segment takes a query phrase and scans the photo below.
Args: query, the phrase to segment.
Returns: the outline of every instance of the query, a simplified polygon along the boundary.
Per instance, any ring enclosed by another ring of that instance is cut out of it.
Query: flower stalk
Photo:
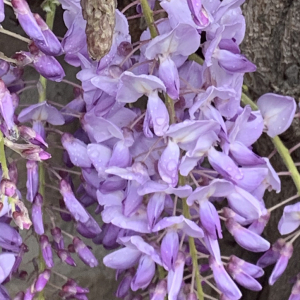
[[[189,237],[189,242],[190,256],[191,254],[193,268],[195,275],[197,290],[197,296],[199,300],[204,300],[204,296],[202,287],[201,282],[201,278],[200,278],[198,261],[197,256],[197,252],[194,239],[195,238]],[[189,206],[187,205],[186,198],[182,198],[183,212],[184,217],[190,220],[191,220],[191,216],[189,210]],[[179,175],[179,185],[184,185],[185,183],[185,179],[183,176]]]
[[[51,31],[53,28],[55,14],[57,3],[58,2],[50,0],[43,3],[42,7],[46,13],[46,23],[50,29]],[[45,171],[44,166],[42,162],[40,162],[39,165],[39,192],[43,198],[44,200],[45,198]],[[40,76],[39,81],[40,85],[39,94],[39,102],[42,102],[46,100],[47,79],[41,75]],[[46,266],[42,253],[41,249],[40,247],[39,254],[39,272],[43,272],[45,270]],[[39,292],[38,296],[38,300],[45,300],[44,291],[45,290],[43,290]]]

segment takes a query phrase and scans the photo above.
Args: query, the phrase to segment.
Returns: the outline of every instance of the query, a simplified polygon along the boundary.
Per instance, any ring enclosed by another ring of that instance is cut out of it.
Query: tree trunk
[[[300,39],[300,0],[248,0],[243,6],[243,10],[246,20],[246,34],[241,49],[243,54],[257,65],[257,72],[245,75],[245,84],[249,87],[251,98],[256,99],[261,95],[268,92],[271,92],[293,96],[298,103],[300,95],[299,75],[300,61],[300,53],[299,49]],[[287,269],[281,278],[271,288],[268,284],[268,279],[272,271],[272,267],[266,269],[266,274],[262,280],[263,291],[256,293],[244,291],[244,295],[243,299],[252,300],[277,300],[288,299],[292,285],[290,281],[300,270],[299,250],[300,244],[297,240],[294,244],[294,255],[290,261]],[[287,176],[281,177],[282,183],[282,191],[280,194],[270,193],[265,193],[266,208],[270,207],[283,200],[297,193],[292,180]],[[282,214],[282,208],[273,212],[269,223],[263,235],[271,242],[274,242],[280,235],[277,228],[278,222]],[[290,148],[300,142],[300,129],[299,119],[294,121],[291,128],[285,133],[281,137],[286,146]],[[268,156],[274,148],[268,137],[263,137],[255,146],[258,153],[263,156]],[[286,169],[277,153],[271,160],[277,171],[285,171]],[[300,161],[300,152],[298,151],[293,154],[294,161]]]

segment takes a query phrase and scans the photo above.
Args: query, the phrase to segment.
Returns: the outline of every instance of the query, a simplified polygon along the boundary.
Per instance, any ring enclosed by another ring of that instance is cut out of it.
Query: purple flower
[[[64,118],[60,112],[54,107],[50,105],[45,101],[43,101],[43,102],[35,104],[32,105],[22,110],[18,117],[19,122],[26,123],[24,122],[33,121],[45,121],[53,125],[63,125],[64,123]]]
[[[60,248],[57,252],[58,257],[62,260],[61,261],[71,266],[75,267],[76,265],[75,261],[74,260],[71,256],[69,252],[65,250],[61,249]]]
[[[116,294],[117,297],[119,298],[123,298],[128,295],[130,288],[131,282],[133,277],[132,272],[128,271],[129,272],[126,272],[123,278],[119,284]]]
[[[210,268],[212,269],[215,281],[218,288],[224,295],[230,299],[235,300],[240,299],[242,296],[241,292],[225,270],[222,263],[218,263],[214,258],[213,256],[210,256],[209,260]]]
[[[61,45],[59,41],[55,35],[49,28],[45,21],[37,14],[33,14],[35,20],[37,24],[40,28],[44,37],[44,41],[36,40],[35,39],[35,43],[39,49],[47,55],[55,55],[53,56],[59,55],[62,53],[62,49]]]
[[[0,282],[1,283],[7,278],[12,271],[12,269],[14,265],[16,258],[15,260],[15,255],[12,253],[4,253],[0,254],[0,267],[1,271]]]
[[[26,164],[27,172],[27,179],[26,184],[27,190],[26,199],[31,202],[32,202],[38,191],[39,185],[39,178],[38,167],[38,163],[35,161],[28,160]]]
[[[204,234],[203,231],[197,224],[181,215],[182,216],[178,216],[166,217],[164,218],[155,225],[152,232],[156,232],[164,229],[169,227],[174,229],[181,230],[186,234],[191,237],[198,238],[203,238]]]
[[[58,250],[59,249],[63,249],[65,248],[64,239],[60,228],[56,227],[55,227],[51,229],[51,234],[53,238],[53,240],[54,248]]]
[[[300,298],[300,286],[299,273],[297,276],[297,279],[294,285],[293,286],[291,294],[288,300],[299,300]]]
[[[120,79],[117,95],[116,97],[117,101],[121,102],[130,103],[135,102],[139,98],[144,95],[148,96],[147,108],[146,115],[144,121],[144,132],[147,137],[152,137],[153,135],[150,130],[150,123],[152,125],[154,132],[157,136],[163,136],[167,130],[169,126],[169,115],[165,105],[162,101],[158,95],[158,90],[166,91],[165,86],[162,81],[154,76],[150,75],[140,75],[138,76],[125,70]]]
[[[64,78],[66,74],[65,74],[64,70],[58,61],[52,56],[47,55],[42,52],[38,50],[37,46],[33,43],[29,46],[30,48],[31,56],[33,60],[32,62],[34,67],[41,75],[49,80],[59,82]]]
[[[288,129],[291,124],[294,117],[295,112],[296,108],[296,104],[295,99],[287,96],[283,96],[269,93],[262,96],[258,99],[257,104],[264,119],[264,123],[266,131],[269,136],[274,137],[284,132]]]
[[[273,285],[286,269],[288,262],[292,255],[293,251],[293,245],[290,243],[285,242],[283,239],[278,239],[272,246],[257,262],[257,265],[263,268],[270,265],[275,264],[275,266],[269,279],[269,285]]]
[[[160,281],[159,281],[155,288],[155,289],[151,298],[151,300],[164,300],[166,295],[167,295],[167,284],[166,280],[162,280]]]
[[[168,230],[161,243],[161,255],[163,264],[165,268],[165,269],[169,270],[174,269],[174,264],[177,258],[178,253],[179,249],[179,237],[177,232],[173,229],[170,230]]]
[[[41,29],[38,25],[29,7],[29,6],[25,0],[12,0],[12,6],[20,24],[25,32],[30,38],[43,42],[44,40],[44,36]]]
[[[179,252],[176,260],[174,264],[174,270],[169,270],[167,279],[168,293],[168,299],[172,300],[176,300],[180,290],[182,284],[183,276],[185,261],[185,255],[181,252]]]
[[[137,291],[139,289],[144,289],[149,285],[153,278],[155,274],[155,263],[150,256],[146,255],[142,255],[139,261],[139,265],[138,266],[137,271],[131,282],[131,288],[133,291]]]
[[[159,77],[165,84],[168,95],[173,99],[177,99],[179,96],[179,77],[177,67],[179,67],[188,56],[196,51],[200,44],[200,38],[196,29],[187,24],[178,24],[170,33],[161,34],[150,41],[145,51],[145,55],[147,59],[153,59],[157,57],[160,62],[158,72]]]
[[[71,134],[65,132],[62,136],[61,141],[63,146],[67,151],[69,155],[71,162],[76,166],[84,168],[90,168],[91,166],[91,162],[87,154],[87,145],[78,139],[74,138]]]
[[[40,244],[41,250],[45,263],[48,268],[52,268],[54,265],[52,252],[51,245],[47,236],[45,235],[41,235],[40,240]]]
[[[4,1],[2,0],[0,0],[0,24],[5,18],[4,5]],[[1,77],[1,73],[0,71],[0,75]]]
[[[282,216],[279,222],[278,226],[279,232],[283,235],[288,234],[292,232],[299,227],[300,223],[300,202],[297,203],[292,205],[288,205],[284,207],[283,215]]]
[[[76,236],[73,240],[73,244],[76,252],[81,260],[87,265],[93,268],[94,267],[98,266],[98,262],[94,255],[93,254],[85,244],[77,237]]]
[[[61,180],[60,185],[60,191],[66,206],[76,221],[79,221],[84,223],[88,221],[89,217],[89,216],[85,209],[84,208],[75,197],[70,186],[67,181],[63,180]]]
[[[51,272],[51,271],[47,269],[38,275],[38,276],[35,283],[34,287],[36,292],[38,292],[42,291],[48,282],[50,278]]]
[[[14,111],[15,111],[12,97],[10,93],[6,87],[4,82],[0,79],[0,112],[4,120],[10,135],[15,139],[18,137],[17,129],[15,124],[14,121]]]
[[[270,246],[269,242],[260,236],[253,232],[243,227],[232,219],[230,218],[226,220],[225,224],[230,233],[232,234],[236,241],[239,245],[247,250],[254,252],[262,252],[267,250],[271,247]]]
[[[158,170],[161,177],[164,181],[173,187],[177,186],[178,178],[178,170],[180,151],[178,145],[169,139],[167,147],[164,150],[159,160],[158,165]]]
[[[32,220],[35,232],[40,235],[44,234],[44,229],[43,216],[42,209],[43,201],[43,197],[38,193],[37,193],[34,199],[32,209]]]
[[[257,291],[261,290],[262,288],[260,284],[253,278],[261,277],[264,273],[262,269],[254,265],[247,263],[244,261],[240,259],[235,256],[231,256],[229,262],[226,267],[227,271],[236,282],[250,290]]]
[[[202,29],[206,27],[209,23],[210,22],[208,14],[204,7],[203,5],[202,7],[202,1],[200,0],[187,0],[188,5],[192,15],[194,21],[196,25],[200,27]]]
[[[224,197],[228,195],[233,192],[234,188],[233,184],[225,180],[216,179],[211,182],[209,186],[201,187],[196,188],[192,194],[187,198],[187,204],[191,207],[196,200],[199,204],[199,212],[201,223],[206,232],[210,235],[215,239],[217,239],[216,230],[217,230],[219,238],[222,238],[222,234],[220,220],[217,211],[215,207],[209,200],[210,197]]]

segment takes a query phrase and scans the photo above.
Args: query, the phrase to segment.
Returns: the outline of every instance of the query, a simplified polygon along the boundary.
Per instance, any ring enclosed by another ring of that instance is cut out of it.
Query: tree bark
[[[299,49],[300,39],[300,0],[248,0],[243,6],[243,11],[246,21],[246,34],[241,48],[242,52],[249,59],[257,65],[257,71],[254,73],[246,74],[244,82],[249,87],[251,98],[256,99],[261,95],[270,92],[292,96],[298,103],[300,95],[299,75],[300,61],[300,53]],[[263,290],[258,293],[244,291],[244,295],[243,299],[252,300],[277,300],[288,299],[290,294],[292,285],[290,280],[300,272],[299,248],[300,246],[299,240],[294,243],[294,255],[290,261],[287,269],[281,278],[271,288],[268,284],[268,279],[272,271],[273,267],[267,268],[266,273],[262,281]],[[291,196],[297,193],[292,180],[287,176],[281,177],[282,183],[282,191],[280,194],[270,193],[265,193],[265,198],[266,208],[270,207]],[[280,236],[277,228],[279,220],[282,214],[282,208],[273,212],[269,223],[263,234],[270,242],[274,242]],[[291,147],[300,142],[300,129],[299,119],[294,121],[290,129],[285,133],[281,137],[287,147]],[[263,156],[268,156],[273,149],[273,146],[268,137],[264,137],[254,146],[258,153]],[[285,171],[286,169],[278,154],[270,161],[277,171]],[[300,161],[300,152],[296,151],[293,155],[294,161]],[[250,254],[244,254],[249,258],[253,260],[255,256]]]

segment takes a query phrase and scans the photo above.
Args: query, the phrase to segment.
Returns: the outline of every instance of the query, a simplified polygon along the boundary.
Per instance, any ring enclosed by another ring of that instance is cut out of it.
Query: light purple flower
[[[89,248],[77,237],[76,236],[73,240],[73,244],[76,252],[81,260],[87,265],[92,268],[98,266],[98,262],[97,260]]]
[[[1,254],[0,255],[0,270],[1,268],[0,283],[1,283],[8,277],[11,272],[15,262],[15,255],[12,253],[3,253]]]
[[[167,284],[166,280],[162,280],[160,281],[159,281],[155,288],[155,289],[151,298],[151,300],[164,300],[166,295],[167,295]]]
[[[63,146],[67,151],[69,155],[71,162],[76,166],[84,168],[90,168],[91,166],[91,162],[87,154],[87,145],[78,139],[74,138],[71,134],[67,133],[64,133],[61,138],[61,141]]]
[[[156,232],[164,229],[169,227],[174,229],[181,230],[186,234],[191,237],[198,238],[203,238],[204,234],[202,229],[194,222],[188,219],[187,219],[181,215],[182,216],[178,216],[166,217],[164,218],[155,225],[152,232]]]
[[[41,235],[40,240],[40,244],[42,255],[46,265],[48,268],[52,268],[54,265],[52,252],[51,245],[47,236],[45,235]]]
[[[12,0],[12,5],[19,22],[25,32],[30,38],[41,41],[42,43],[44,40],[44,36],[33,15],[26,0]]]
[[[236,241],[239,245],[247,250],[254,252],[262,252],[268,250],[270,247],[270,243],[266,240],[260,236],[253,232],[243,227],[232,219],[227,219],[229,220],[226,220],[225,224],[229,232],[232,234]]]
[[[43,41],[37,40],[35,40],[35,44],[37,45],[39,49],[47,55],[52,55],[56,56],[61,54],[62,52],[62,47],[59,41],[56,36],[49,28],[45,21],[37,14],[33,14],[33,16],[37,24],[41,29],[44,39]]]
[[[236,285],[230,277],[224,268],[223,264],[222,263],[218,263],[213,256],[209,256],[209,264],[211,269],[212,269],[215,281],[218,288],[222,293],[230,299],[235,300],[239,300],[242,296],[242,295],[240,291]]]
[[[32,63],[37,72],[41,74],[41,75],[49,80],[59,82],[64,78],[66,74],[65,74],[64,70],[59,62],[52,56],[47,55],[42,52],[38,50],[37,46],[33,43],[30,46],[30,50],[32,59],[33,59]]]
[[[184,269],[185,261],[185,255],[181,252],[179,252],[177,258],[177,259],[174,264],[174,270],[170,270],[168,273],[167,281],[168,289],[168,299],[171,300],[176,300],[180,290],[182,283]]]
[[[50,270],[46,269],[41,273],[39,274],[35,283],[34,286],[35,291],[38,292],[42,291],[48,282],[50,278],[51,272]]]
[[[146,255],[142,255],[140,259],[137,271],[131,282],[131,288],[133,291],[137,291],[139,289],[144,289],[149,285],[153,278],[155,274],[155,263],[151,258],[150,256]]]
[[[300,223],[300,202],[297,203],[292,205],[288,205],[284,207],[283,215],[282,216],[279,222],[278,226],[279,232],[283,235],[288,234],[292,232],[299,227]]]
[[[144,121],[144,132],[147,137],[152,137],[152,133],[151,133],[149,128],[151,123],[154,129],[154,133],[158,136],[164,135],[168,128],[169,124],[169,115],[165,105],[162,101],[158,95],[158,90],[166,91],[165,85],[163,83],[160,79],[154,76],[150,75],[135,75],[131,72],[125,71],[122,75],[120,79],[118,90],[116,98],[119,102],[131,103],[136,101],[144,95],[148,96],[147,108],[146,115]]]
[[[63,125],[64,123],[64,118],[60,112],[54,107],[50,105],[45,101],[43,101],[43,102],[35,104],[32,105],[22,110],[18,117],[19,122],[26,123],[24,122],[33,121],[45,121],[53,125]]]
[[[260,275],[258,277],[263,275],[263,270],[260,268],[254,265],[249,264],[238,258],[234,256],[231,256],[229,263],[227,264],[226,269],[228,272],[236,282],[250,290],[257,291],[261,290],[262,286],[254,279],[255,277],[251,275],[251,271],[255,270],[256,274],[256,275]],[[247,268],[247,267],[249,267],[249,273]]]
[[[66,206],[76,221],[80,221],[84,223],[88,221],[89,217],[89,216],[85,209],[84,208],[78,201],[75,197],[69,184],[65,180],[61,180],[60,185],[60,191]]]
[[[226,197],[235,190],[233,184],[225,180],[217,179],[211,182],[208,186],[196,188],[193,192],[187,199],[187,203],[189,206],[193,205],[194,201],[197,201],[199,204],[199,213],[202,226],[207,232],[210,235],[215,239],[217,239],[216,229],[217,230],[219,238],[222,238],[222,234],[220,220],[216,209],[212,203],[209,200],[210,197]]]
[[[159,160],[158,165],[158,170],[161,177],[164,181],[173,187],[177,186],[178,178],[178,168],[179,162],[180,150],[177,144],[170,139],[169,139],[167,147],[164,150]]]
[[[43,211],[42,213],[43,197],[38,193],[37,193],[34,199],[32,209],[32,220],[35,232],[40,235],[44,234]]]
[[[2,0],[0,0],[0,24],[5,18],[4,5],[4,1]],[[0,75],[1,77],[1,73],[0,71]]]
[[[262,96],[258,99],[257,104],[264,119],[264,124],[266,128],[266,131],[269,136],[274,137],[284,132],[288,129],[291,124],[294,117],[295,112],[296,108],[296,104],[295,99],[287,96],[283,96],[269,93]]]

